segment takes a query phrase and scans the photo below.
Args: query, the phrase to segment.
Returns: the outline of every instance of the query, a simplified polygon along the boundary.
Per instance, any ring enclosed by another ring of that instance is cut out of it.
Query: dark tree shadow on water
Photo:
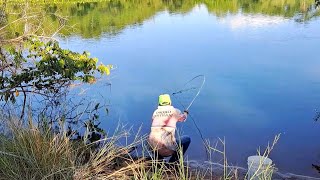
[[[320,172],[320,166],[318,165],[312,164],[312,168],[315,169],[319,174]]]
[[[318,121],[320,118],[320,112],[319,111],[317,112],[316,113],[313,119],[315,120],[313,121]]]
[[[319,173],[320,173],[320,165],[318,164],[312,164],[312,168]],[[316,121],[317,122],[320,118],[320,111],[317,111],[314,117],[314,121]],[[318,8],[320,4],[320,0],[315,0],[316,5],[318,2]]]

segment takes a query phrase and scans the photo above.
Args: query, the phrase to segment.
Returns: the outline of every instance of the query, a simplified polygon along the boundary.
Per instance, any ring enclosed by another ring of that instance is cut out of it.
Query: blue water
[[[208,13],[205,7],[200,6],[185,15],[171,14],[165,11],[143,22],[141,26],[128,27],[119,34],[115,36],[106,35],[95,39],[85,39],[75,36],[62,40],[62,46],[77,51],[88,50],[94,56],[99,58],[104,64],[112,64],[117,67],[111,74],[112,89],[111,93],[106,86],[93,87],[86,93],[94,99],[99,99],[98,92],[111,101],[110,111],[111,115],[102,123],[107,130],[112,130],[119,121],[128,125],[142,126],[142,133],[148,133],[151,121],[151,116],[156,106],[158,95],[168,89],[175,89],[196,75],[203,73],[206,77],[206,83],[198,98],[190,109],[190,113],[195,119],[205,138],[209,138],[213,143],[218,137],[226,139],[227,156],[229,163],[234,165],[245,166],[247,157],[254,154],[259,146],[265,147],[277,134],[281,133],[281,137],[270,156],[274,161],[279,171],[315,176],[319,176],[311,166],[312,163],[320,163],[320,123],[314,122],[313,118],[320,104],[320,19],[315,19],[304,24],[280,17],[273,17],[258,15],[248,15],[238,14],[225,17],[217,17]],[[199,136],[190,118],[186,123],[178,126],[183,132],[191,136],[192,140],[191,146],[187,153],[189,159],[205,160],[206,156]],[[172,103],[180,108],[176,101]]]

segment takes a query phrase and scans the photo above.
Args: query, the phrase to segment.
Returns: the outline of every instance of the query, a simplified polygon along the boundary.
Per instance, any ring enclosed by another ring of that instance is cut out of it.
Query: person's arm
[[[182,114],[180,110],[176,109],[178,116],[178,118],[177,118],[179,122],[183,122],[186,121],[188,113],[189,112],[185,110]]]

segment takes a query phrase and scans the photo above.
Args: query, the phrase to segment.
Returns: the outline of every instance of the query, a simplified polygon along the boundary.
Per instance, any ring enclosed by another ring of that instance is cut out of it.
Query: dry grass
[[[26,128],[22,128],[19,126],[11,125],[6,135],[2,135],[0,139],[0,179],[69,179],[73,176],[75,169],[74,165],[76,160],[74,150],[69,139],[64,136],[56,135],[46,132],[42,132],[33,126]]]
[[[170,164],[155,157],[154,153],[148,149],[148,146],[144,144],[146,137],[136,135],[132,143],[127,143],[128,132],[120,128],[111,136],[104,139],[100,140],[101,146],[98,150],[92,150],[92,144],[86,144],[70,140],[64,133],[58,134],[54,134],[49,130],[42,130],[33,125],[30,120],[29,126],[25,127],[11,123],[6,127],[6,133],[1,135],[0,140],[0,179],[79,179],[119,179],[123,180],[130,179],[154,180],[171,179],[187,180],[198,179],[238,179],[237,170],[232,168],[228,165],[226,151],[225,140],[220,139],[218,143],[222,144],[223,150],[219,151],[217,143],[213,146],[208,143],[207,146],[212,153],[210,156],[217,152],[223,156],[223,174],[219,177],[213,173],[213,169],[193,169],[188,166],[188,161],[182,157],[182,153],[180,150],[180,159],[178,163],[174,164]],[[129,154],[136,146],[142,144],[144,154],[140,157],[134,157]],[[261,156],[267,157],[280,137],[277,135],[274,141]],[[124,139],[126,142],[124,146],[119,146],[119,142]],[[273,168],[273,166],[268,169],[268,174]],[[260,176],[262,174],[255,174]]]

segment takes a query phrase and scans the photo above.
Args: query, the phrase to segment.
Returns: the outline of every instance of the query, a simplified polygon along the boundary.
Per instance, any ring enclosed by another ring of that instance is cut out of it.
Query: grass
[[[229,166],[227,160],[225,140],[220,139],[218,143],[222,146],[222,151],[218,150],[218,144],[213,146],[208,143],[208,147],[210,151],[210,156],[217,152],[223,156],[223,175],[214,175],[212,167],[205,169],[190,168],[188,160],[182,157],[182,151],[180,151],[180,158],[178,163],[174,164],[170,164],[162,160],[158,160],[152,152],[147,147],[144,143],[145,137],[136,135],[132,143],[127,143],[123,146],[119,146],[120,140],[128,137],[128,132],[119,128],[116,133],[111,136],[104,139],[100,140],[101,146],[98,150],[91,150],[92,145],[73,141],[64,134],[66,133],[54,134],[49,130],[43,130],[38,128],[30,122],[28,126],[21,126],[11,122],[7,125],[6,130],[0,137],[0,179],[47,179],[51,180],[62,179],[135,179],[149,180],[172,179],[188,180],[195,179],[238,179],[237,170]],[[143,145],[145,154],[139,158],[128,155],[138,145]],[[280,137],[276,136],[275,141],[260,155],[264,157],[268,156]],[[273,166],[262,170],[264,174],[272,173]],[[261,169],[254,175],[261,177]],[[263,176],[270,180],[269,176]]]
[[[257,155],[261,157],[259,161],[259,163],[257,167],[255,167],[254,168],[253,163],[249,164],[249,171],[252,171],[252,173],[249,178],[250,180],[253,179],[271,179],[272,177],[273,171],[274,173],[275,168],[274,164],[272,164],[264,165],[264,163],[270,155],[271,152],[274,148],[280,138],[280,134],[278,135],[276,135],[274,139],[272,145],[268,144],[266,149],[262,154],[260,148],[258,149],[257,154]],[[248,175],[249,176],[248,172],[245,177],[247,179]]]
[[[10,129],[6,135],[1,136],[0,141],[0,179],[21,179],[23,176],[23,179],[71,179],[75,170],[75,156],[74,149],[69,139],[64,136],[57,135],[53,135],[49,133],[40,131],[34,127],[24,128],[14,125],[10,125]]]

